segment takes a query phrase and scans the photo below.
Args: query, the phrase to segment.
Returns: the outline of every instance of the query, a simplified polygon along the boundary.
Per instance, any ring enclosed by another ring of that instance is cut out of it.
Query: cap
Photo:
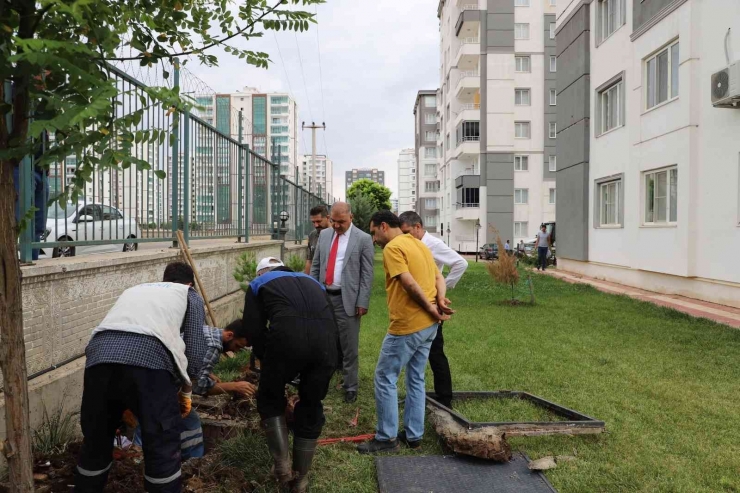
[[[285,266],[282,261],[274,257],[266,257],[261,259],[258,264],[256,270],[257,274],[264,269],[273,268]]]

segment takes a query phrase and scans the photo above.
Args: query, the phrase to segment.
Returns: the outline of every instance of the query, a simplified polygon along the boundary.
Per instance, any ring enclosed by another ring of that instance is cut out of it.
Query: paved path
[[[695,317],[710,319],[740,329],[740,309],[712,303],[676,295],[669,295],[643,290],[620,284],[596,279],[565,271],[553,269],[549,269],[545,274],[558,278],[567,282],[587,284],[601,291],[613,294],[619,294],[671,308],[688,314]]]

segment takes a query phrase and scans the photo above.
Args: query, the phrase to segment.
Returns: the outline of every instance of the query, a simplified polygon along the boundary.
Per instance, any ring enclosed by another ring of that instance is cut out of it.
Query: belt
[[[339,290],[328,290],[327,288],[326,292],[330,295],[334,296],[338,296],[341,295],[341,289]]]

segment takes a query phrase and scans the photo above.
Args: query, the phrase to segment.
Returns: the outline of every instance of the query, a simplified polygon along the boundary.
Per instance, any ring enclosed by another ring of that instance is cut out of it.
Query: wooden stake
[[[178,243],[181,251],[186,260],[193,270],[198,290],[204,300],[206,307],[206,314],[212,327],[219,327],[218,325],[212,308],[199,276],[196,266],[193,260],[188,247],[185,242],[183,234],[181,230],[177,230]]]

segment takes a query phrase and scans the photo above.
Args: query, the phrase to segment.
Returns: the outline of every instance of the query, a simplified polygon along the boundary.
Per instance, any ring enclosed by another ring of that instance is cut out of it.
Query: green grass
[[[606,294],[584,285],[569,284],[550,277],[532,274],[538,305],[509,306],[499,303],[509,297],[509,288],[493,285],[482,264],[472,264],[457,288],[449,293],[457,313],[445,326],[446,349],[456,390],[524,390],[606,422],[607,432],[599,436],[510,438],[513,449],[524,451],[533,459],[548,455],[576,455],[578,459],[547,473],[548,478],[561,493],[628,492],[740,492],[740,382],[740,331],[626,297]],[[370,313],[362,322],[360,348],[360,390],[358,404],[345,405],[333,384],[325,401],[327,420],[323,436],[344,436],[374,432],[373,372],[388,323],[382,265],[377,257]],[[313,492],[377,492],[373,458],[358,455],[350,444],[320,448],[312,476]],[[428,427],[420,454],[442,453],[435,434]],[[358,406],[361,410],[358,428],[347,425]],[[251,445],[266,447],[261,437],[249,436]],[[242,462],[251,478],[259,475],[250,463]],[[525,285],[520,284],[520,298],[527,300]],[[427,387],[431,389],[431,372],[427,371]]]
[[[517,398],[476,398],[457,401],[454,406],[455,411],[472,422],[484,423],[497,422],[542,422],[562,421],[566,419],[556,415],[545,408],[536,405],[526,400]]]
[[[249,351],[243,350],[236,353],[234,358],[224,358],[213,368],[213,373],[224,382],[231,382],[237,380],[243,373],[244,368],[249,366],[250,353]]]

